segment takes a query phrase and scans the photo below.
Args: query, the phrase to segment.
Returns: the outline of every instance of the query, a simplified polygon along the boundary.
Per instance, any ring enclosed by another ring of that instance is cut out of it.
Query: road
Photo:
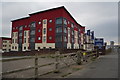
[[[111,53],[107,55],[101,56],[95,61],[94,61],[90,64],[84,67],[83,69],[76,72],[68,76],[67,78],[118,78],[118,53],[114,52],[112,53]]]

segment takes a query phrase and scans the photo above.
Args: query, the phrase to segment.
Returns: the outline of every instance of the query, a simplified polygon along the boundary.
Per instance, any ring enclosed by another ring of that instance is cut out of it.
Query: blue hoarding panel
[[[87,35],[91,36],[90,35],[90,30],[87,30]]]
[[[92,31],[91,34],[91,38],[93,41],[94,37],[94,31]]]
[[[102,38],[95,38],[95,43],[94,44],[96,47],[97,45],[100,50],[104,44],[104,39]]]

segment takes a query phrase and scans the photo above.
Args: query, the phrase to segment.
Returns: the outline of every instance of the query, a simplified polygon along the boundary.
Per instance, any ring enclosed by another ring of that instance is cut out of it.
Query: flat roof
[[[9,37],[0,37],[2,39],[11,40],[11,38]]]
[[[13,20],[11,20],[11,22],[20,20],[29,18],[31,16],[26,16],[28,17],[24,17]]]
[[[37,12],[28,14],[31,15],[29,16],[28,17],[24,17],[17,19],[11,21],[11,22],[24,19],[29,18],[32,14],[33,15],[40,13],[42,13],[48,11],[54,10],[62,8],[66,11],[69,15],[75,22],[77,24],[82,27],[84,26],[82,26],[78,23],[77,22],[67,10],[64,6],[60,6],[60,7],[49,9]]]

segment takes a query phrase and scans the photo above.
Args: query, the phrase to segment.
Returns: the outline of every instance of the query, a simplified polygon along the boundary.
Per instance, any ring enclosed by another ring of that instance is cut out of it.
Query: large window
[[[56,42],[62,42],[62,36],[57,36],[56,38]]]
[[[35,27],[35,23],[34,21],[31,25],[31,27]]]
[[[26,31],[24,31],[24,36],[26,36]]]
[[[31,42],[35,42],[35,38],[31,38],[30,41]]]
[[[67,33],[67,28],[64,28],[64,33]]]
[[[72,35],[74,35],[74,31],[72,31]]]
[[[70,29],[68,27],[68,34],[70,34]]]
[[[64,37],[64,42],[66,42],[67,41],[67,37],[65,35]]]
[[[56,33],[61,33],[62,31],[62,27],[56,27]]]
[[[19,43],[22,43],[22,39],[19,39]]]
[[[29,33],[32,35],[35,35],[35,30],[33,30]]]
[[[23,30],[23,26],[20,26],[19,28],[19,32],[21,30]]]
[[[22,36],[22,32],[18,34],[20,35],[19,36],[21,37]]]
[[[57,18],[56,20],[56,24],[62,24],[62,18]]]
[[[67,21],[64,17],[63,21],[65,25],[67,25]]]
[[[72,23],[71,22],[71,27],[74,28],[74,24]]]

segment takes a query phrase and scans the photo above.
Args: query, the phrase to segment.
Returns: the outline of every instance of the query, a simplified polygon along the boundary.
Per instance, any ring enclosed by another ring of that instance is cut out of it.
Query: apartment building
[[[0,37],[0,50],[6,52],[12,51],[11,50],[11,38],[5,37]]]
[[[87,33],[85,33],[85,40],[84,38],[85,42],[85,46],[84,49],[88,51],[90,51],[94,50],[94,31],[87,30]]]
[[[23,51],[30,50],[47,49],[80,49],[82,45],[83,47],[84,39],[83,41],[84,36],[83,36],[85,32],[85,27],[80,25],[72,16],[67,10],[64,6],[60,7],[50,9],[29,14],[29,16],[27,17],[21,18],[14,20],[12,20],[12,39],[11,50],[14,51]]]

